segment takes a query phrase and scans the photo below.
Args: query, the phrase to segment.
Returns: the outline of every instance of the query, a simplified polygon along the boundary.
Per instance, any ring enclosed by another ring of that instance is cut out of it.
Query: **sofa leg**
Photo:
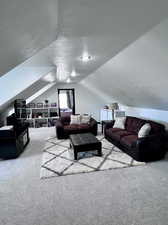
[[[98,150],[98,156],[102,157],[100,156],[102,156],[102,152],[101,148],[99,149]]]
[[[77,160],[77,153],[74,149],[74,159]]]

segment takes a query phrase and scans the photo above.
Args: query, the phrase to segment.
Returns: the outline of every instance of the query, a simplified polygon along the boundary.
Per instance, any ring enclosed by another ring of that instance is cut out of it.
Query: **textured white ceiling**
[[[24,95],[24,89],[27,89],[32,83],[37,81],[35,73],[38,69],[39,79],[44,75],[44,69],[48,74],[50,66],[54,71],[57,67],[57,74],[52,74],[57,76],[57,83],[64,83],[74,68],[79,75],[75,78],[71,78],[73,82],[79,82],[87,76],[93,73],[97,70],[104,64],[111,59],[141,36],[159,23],[168,16],[167,10],[168,4],[168,0],[102,0],[60,0],[58,5],[56,0],[28,0],[13,0],[12,2],[8,0],[3,0],[0,4],[0,75],[3,75],[14,67],[33,55],[33,57],[25,62],[26,67],[31,67],[27,70],[31,71],[29,74],[24,72],[23,64],[19,65],[17,69],[21,72],[23,77],[20,81],[25,79],[25,86],[19,89],[19,85],[23,83],[18,81],[18,90]],[[82,63],[79,58],[85,50],[94,58],[89,63]],[[15,79],[20,76],[15,73]],[[99,82],[98,75],[95,82]],[[34,76],[33,80],[28,79]],[[35,68],[35,70],[30,70],[30,68]],[[106,69],[103,74],[106,75]],[[112,73],[109,69],[108,73]],[[10,78],[7,82],[11,82]],[[15,95],[19,95],[18,91]],[[27,95],[31,96],[31,92]],[[5,89],[5,94],[8,92]]]
[[[37,53],[38,51],[47,46],[56,39],[57,35],[58,11],[58,7],[57,0],[11,0],[1,0],[0,3],[0,76],[8,72],[16,66],[23,62],[30,57]]]
[[[72,70],[75,69],[80,76],[72,80],[77,82],[92,73],[122,50],[156,25],[168,15],[167,9],[168,7],[168,1],[162,0],[106,0],[59,0],[58,34],[59,33],[57,41],[51,47],[56,50],[53,52],[53,63],[61,68],[61,73],[63,79],[70,75]],[[88,63],[83,63],[78,59],[86,50],[94,59]]]
[[[108,101],[112,96],[117,101],[125,105],[131,106],[135,106],[145,108],[150,108],[157,109],[168,110],[168,90],[167,86],[168,82],[168,74],[167,70],[168,60],[168,20],[165,20],[148,33],[142,37],[105,64],[95,72],[80,83],[86,86],[93,86],[97,91],[106,94],[108,97]]]

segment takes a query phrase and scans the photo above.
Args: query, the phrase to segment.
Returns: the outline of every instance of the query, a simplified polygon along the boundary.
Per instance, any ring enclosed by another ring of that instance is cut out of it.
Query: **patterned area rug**
[[[69,140],[59,140],[56,138],[51,138],[47,139],[43,153],[40,174],[40,178],[58,177],[61,176],[74,174],[94,172],[95,171],[99,171],[112,169],[132,167],[134,166],[145,165],[145,163],[136,161],[132,158],[126,154],[121,151],[120,149],[113,145],[109,142],[101,135],[96,137],[102,142],[102,157],[96,157],[97,151],[78,153],[78,160],[75,162],[74,157],[73,150],[69,147],[70,145]]]

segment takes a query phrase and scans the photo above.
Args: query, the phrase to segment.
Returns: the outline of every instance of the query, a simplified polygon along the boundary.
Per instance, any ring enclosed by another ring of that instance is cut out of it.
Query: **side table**
[[[102,131],[102,135],[104,130],[104,125],[107,123],[109,123],[113,121],[114,120],[103,120],[101,121]]]

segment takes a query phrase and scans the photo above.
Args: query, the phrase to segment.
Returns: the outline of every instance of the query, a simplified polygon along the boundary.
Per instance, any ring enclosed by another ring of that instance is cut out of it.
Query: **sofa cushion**
[[[82,115],[81,116],[81,122],[80,120],[81,124],[89,124],[91,117],[92,116],[84,114]]]
[[[78,129],[83,130],[89,130],[90,129],[90,125],[88,124],[80,124],[79,126],[78,124]]]
[[[65,131],[73,131],[78,130],[78,125],[76,124],[73,124],[69,125],[65,125],[64,128]]]
[[[87,124],[82,124],[78,125],[76,124],[73,124],[65,126],[64,127],[65,132],[69,133],[67,134],[75,133],[79,133],[80,130],[80,134],[82,132],[87,132],[85,131],[89,132],[90,128],[91,127]]]
[[[125,129],[125,125],[126,117],[118,117],[120,118],[116,118],[115,123],[114,122],[113,128],[116,128]]]
[[[123,131],[123,129],[117,128],[108,128],[110,129],[106,129],[105,132],[107,136],[111,137],[113,133],[119,131]]]
[[[80,124],[81,117],[79,116],[81,115],[71,115],[70,119],[70,123],[71,125],[74,124]]]
[[[113,132],[123,131],[123,129],[119,128],[110,128],[111,132],[112,132],[115,133]]]
[[[156,122],[148,120],[147,122],[150,124],[151,128],[151,130],[149,134],[155,134],[165,131],[165,126]]]
[[[131,146],[132,148],[133,144],[135,144],[136,140],[137,142],[138,136],[136,135],[127,135],[129,136],[125,136],[121,138],[121,143],[126,146],[130,148]]]
[[[128,131],[124,130],[120,131],[112,132],[111,137],[116,140],[119,141],[120,141],[121,138],[128,135],[131,135],[132,133]]]
[[[139,118],[133,117],[129,117],[129,115],[126,119],[125,128],[127,131],[134,132],[136,134],[138,133],[140,129],[146,122],[145,120]]]

